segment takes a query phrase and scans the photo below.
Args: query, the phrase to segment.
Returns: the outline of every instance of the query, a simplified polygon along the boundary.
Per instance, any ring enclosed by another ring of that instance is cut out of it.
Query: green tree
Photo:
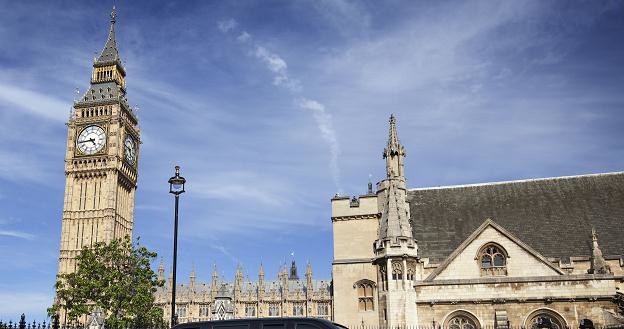
[[[163,311],[154,305],[155,298],[154,293],[158,287],[162,287],[165,283],[159,279],[150,266],[150,262],[156,257],[156,253],[150,251],[139,243],[133,244],[129,238],[118,240],[114,240],[107,244],[103,243],[97,243],[91,248],[83,248],[77,258],[77,270],[72,273],[60,275],[55,285],[57,293],[57,302],[47,310],[50,316],[57,314],[61,310],[65,310],[68,321],[76,321],[89,314],[95,307],[99,307],[108,327],[141,328],[158,327],[163,325]]]

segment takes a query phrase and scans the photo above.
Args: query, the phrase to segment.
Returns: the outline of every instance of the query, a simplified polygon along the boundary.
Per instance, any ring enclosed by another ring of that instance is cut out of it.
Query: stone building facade
[[[299,278],[296,265],[293,259],[289,273],[284,266],[279,272],[277,280],[266,280],[262,264],[260,267],[257,281],[252,281],[244,276],[240,266],[236,271],[234,281],[226,281],[219,277],[216,267],[213,271],[211,282],[207,283],[196,282],[195,270],[192,271],[187,284],[178,284],[176,290],[176,311],[179,323],[195,321],[241,318],[301,316],[322,318],[332,320],[331,280],[317,280],[313,278],[312,267],[308,262],[304,278]],[[172,279],[170,274],[165,286],[156,292],[156,304],[164,310],[164,319],[170,319]],[[159,279],[164,280],[164,266],[161,262],[158,269]]]
[[[388,142],[383,154],[386,161],[386,178],[378,183],[374,192],[371,183],[366,194],[353,197],[336,196],[331,200],[334,248],[334,258],[332,267],[335,321],[353,327],[365,325],[389,327],[408,326],[439,326],[465,329],[523,327],[529,328],[540,317],[548,317],[557,328],[577,327],[580,319],[588,318],[598,325],[609,325],[622,322],[622,293],[624,286],[624,172],[456,186],[410,189],[406,187],[403,167],[405,151],[398,138],[395,118],[391,116]]]

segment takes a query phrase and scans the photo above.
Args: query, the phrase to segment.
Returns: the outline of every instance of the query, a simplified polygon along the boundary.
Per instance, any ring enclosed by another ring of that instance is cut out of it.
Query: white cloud
[[[277,86],[282,86],[293,92],[301,91],[301,87],[299,82],[290,78],[288,74],[287,67],[287,63],[278,55],[274,53],[270,52],[265,48],[261,46],[256,46],[254,53],[254,55],[264,63],[265,63],[268,69],[275,74],[273,80],[273,84]]]
[[[219,21],[217,24],[217,26],[220,31],[225,33],[230,31],[231,30],[235,29],[238,25],[238,23],[232,18],[228,18],[230,19]]]
[[[68,119],[71,103],[65,102],[53,97],[41,93],[16,86],[16,85],[0,82],[0,100],[4,101],[18,108],[25,110],[30,113],[42,118],[59,122],[64,122]],[[3,105],[0,110],[9,111],[13,109]]]
[[[237,41],[245,43],[245,42],[249,42],[251,40],[251,36],[248,32],[244,31],[237,37]]]
[[[330,151],[330,161],[329,165],[333,180],[339,193],[342,193],[338,160],[340,153],[340,147],[333,127],[331,114],[329,114],[324,105],[317,101],[305,98],[298,98],[294,100],[300,108],[308,110],[312,112],[317,126],[321,133],[323,140],[328,144]],[[269,51],[263,46],[257,43],[251,43],[251,35],[245,31],[237,37],[237,40],[252,47],[252,54],[257,58],[274,74],[273,79],[273,85],[285,88],[293,94],[299,94],[302,90],[301,83],[297,80],[290,77],[288,70],[288,64],[279,54]],[[226,32],[231,29],[223,29],[220,27],[221,32]],[[260,197],[253,192],[252,196],[257,199]],[[250,193],[254,190],[247,190],[246,193]],[[212,193],[222,193],[214,190]],[[231,189],[237,186],[230,185]],[[245,186],[246,190],[249,187]]]
[[[12,230],[4,230],[0,229],[0,236],[5,236],[12,237],[29,240],[33,240],[35,236],[32,234],[24,232]]]
[[[317,126],[321,133],[322,138],[328,145],[330,149],[330,168],[334,182],[340,193],[342,193],[340,178],[340,172],[338,164],[338,160],[340,153],[340,147],[334,130],[331,115],[326,110],[324,105],[314,100],[303,98],[298,101],[298,106],[313,113]]]
[[[277,178],[259,175],[253,172],[245,172],[241,171],[229,172],[222,171],[217,175],[211,176],[201,175],[197,181],[193,182],[193,193],[201,198],[214,199],[228,201],[237,201],[244,202],[249,205],[253,204],[264,207],[282,207],[290,202],[287,197],[289,188],[281,183]]]

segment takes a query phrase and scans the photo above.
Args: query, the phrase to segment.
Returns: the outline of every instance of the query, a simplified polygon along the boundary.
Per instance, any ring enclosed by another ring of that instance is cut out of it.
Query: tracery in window
[[[553,311],[546,309],[541,309],[533,312],[527,317],[527,322],[525,325],[526,328],[536,329],[539,328],[538,323],[550,322],[551,328],[554,329],[565,329],[566,327],[564,319],[560,315]]]
[[[393,262],[392,265],[392,279],[395,280],[402,280],[403,278],[403,270],[402,263],[398,262]]]
[[[367,280],[359,280],[353,287],[357,289],[358,299],[358,307],[359,311],[374,311],[374,282]]]
[[[473,315],[467,312],[463,311],[457,311],[449,315],[445,323],[444,328],[449,329],[480,329],[478,321]]]
[[[407,273],[406,272],[407,280],[410,281],[414,281],[416,268],[416,264],[413,262],[408,262]]]
[[[489,243],[482,247],[477,258],[480,262],[481,276],[496,275],[507,275],[507,259],[508,257],[506,251],[502,247],[498,245],[493,243]]]

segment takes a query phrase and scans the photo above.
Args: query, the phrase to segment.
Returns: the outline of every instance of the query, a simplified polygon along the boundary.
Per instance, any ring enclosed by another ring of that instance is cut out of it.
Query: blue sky
[[[179,276],[184,283],[194,263],[199,280],[208,282],[213,264],[230,280],[238,263],[253,280],[262,261],[269,278],[274,278],[280,265],[294,253],[301,269],[309,259],[317,278],[330,278],[332,255],[330,199],[334,194],[364,194],[369,176],[374,183],[384,177],[384,162],[380,157],[387,137],[387,121],[391,112],[397,116],[399,136],[407,151],[406,174],[410,188],[617,171],[624,170],[624,6],[621,2],[525,1],[447,1],[284,1],[121,1],[117,2],[117,43],[126,67],[129,103],[138,106],[142,139],[134,234],[171,264],[173,201],[166,182],[178,163],[188,181],[180,212]],[[83,93],[88,86],[93,56],[102,50],[109,27],[110,1],[41,2],[3,1],[0,16],[0,262],[0,320],[17,319],[22,312],[41,320],[52,298],[57,263],[64,184],[63,164],[68,113],[78,87]]]

